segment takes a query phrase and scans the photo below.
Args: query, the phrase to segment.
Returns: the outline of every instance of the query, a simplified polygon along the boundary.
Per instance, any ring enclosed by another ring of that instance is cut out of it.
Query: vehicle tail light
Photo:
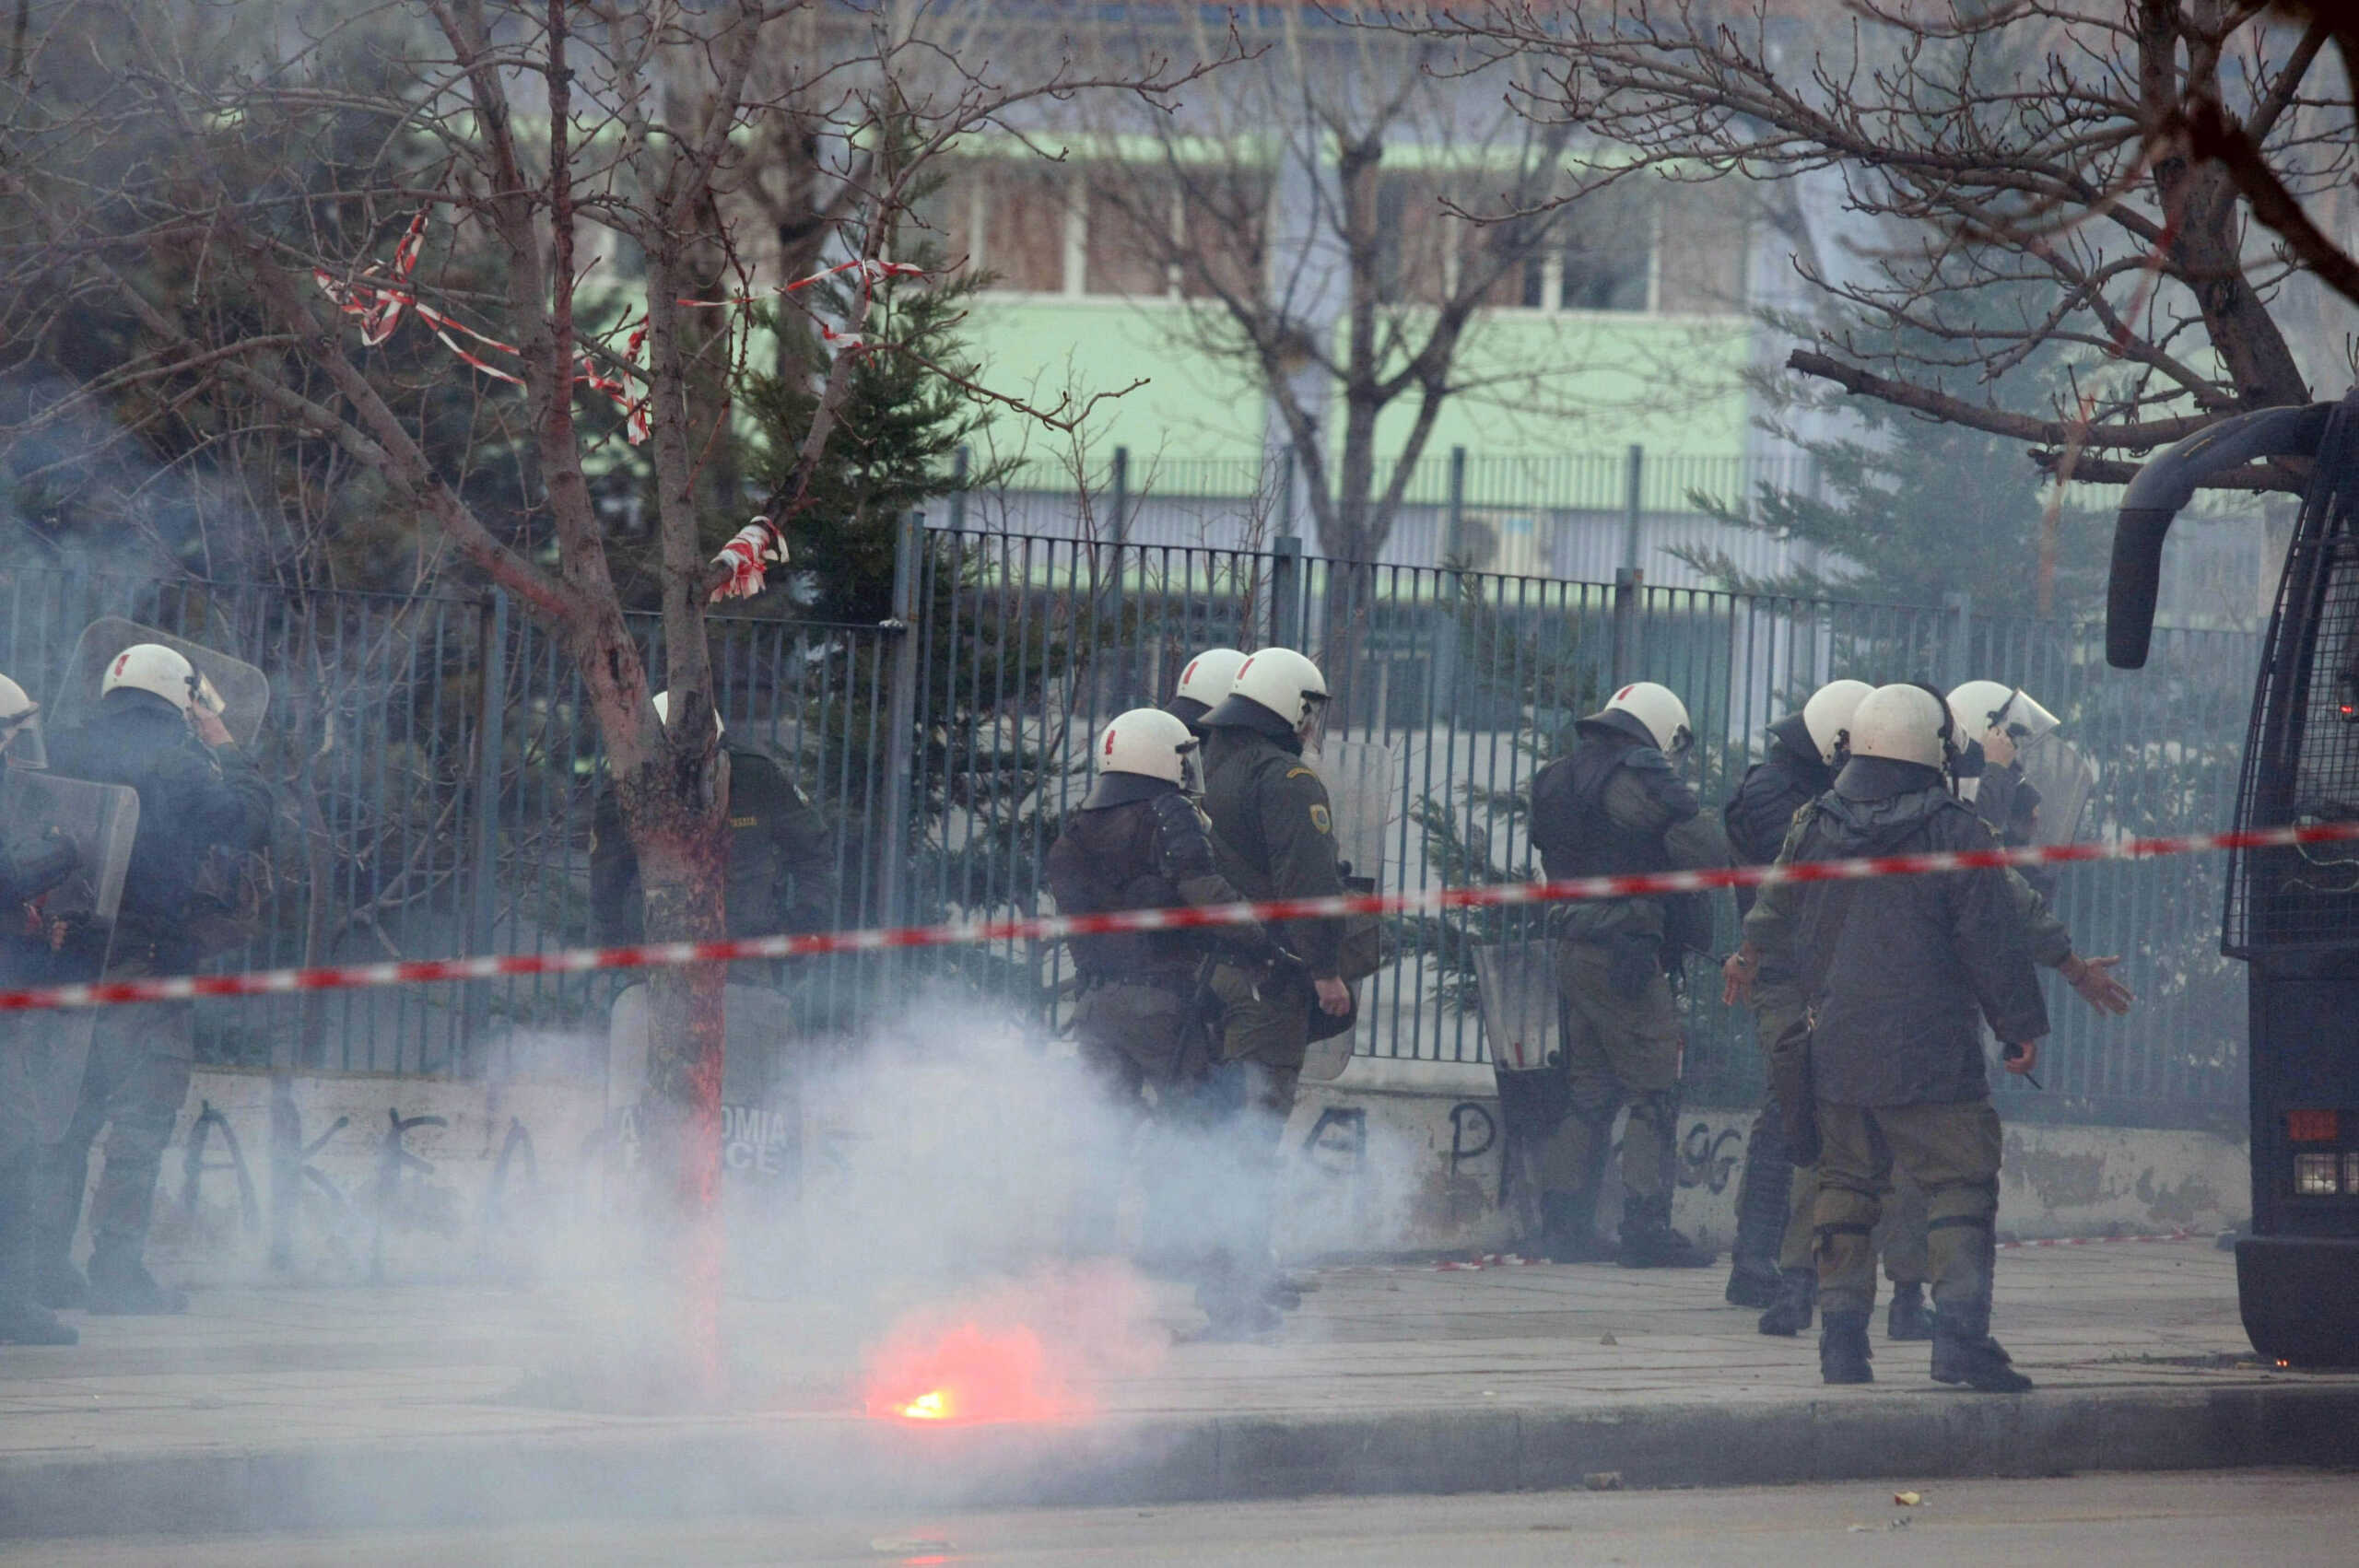
[[[2304,1109],[2288,1111],[2286,1117],[2289,1141],[2296,1142],[2334,1142],[2339,1134],[2339,1114],[2333,1109]]]

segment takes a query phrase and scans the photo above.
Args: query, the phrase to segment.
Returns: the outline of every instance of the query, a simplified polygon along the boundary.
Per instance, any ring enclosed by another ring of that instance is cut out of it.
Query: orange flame
[[[946,1424],[1056,1421],[1086,1413],[1081,1402],[1052,1370],[1038,1333],[1025,1325],[990,1330],[971,1322],[924,1339],[905,1331],[882,1346],[871,1363],[864,1404],[871,1417]]]

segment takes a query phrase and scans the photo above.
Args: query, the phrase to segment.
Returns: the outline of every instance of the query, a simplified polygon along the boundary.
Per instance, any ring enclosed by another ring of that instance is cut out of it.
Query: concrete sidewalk
[[[1070,1423],[929,1428],[863,1419],[849,1345],[876,1325],[828,1323],[788,1303],[733,1302],[730,1328],[740,1408],[698,1417],[634,1415],[605,1375],[617,1325],[564,1285],[210,1291],[186,1318],[82,1320],[84,1344],[70,1350],[0,1349],[0,1533],[21,1536],[808,1506],[862,1497],[911,1504],[1103,1502],[1613,1484],[1666,1485],[2359,1461],[2359,1379],[2256,1365],[2236,1320],[2232,1259],[2201,1240],[2002,1253],[1998,1330],[2040,1390],[2013,1399],[1942,1390],[1925,1379],[1926,1347],[1878,1341],[1878,1385],[1829,1390],[1817,1382],[1814,1340],[1766,1340],[1719,1297],[1723,1271],[1633,1273],[1604,1266],[1504,1268],[1468,1272],[1406,1265],[1329,1270],[1282,1335],[1245,1345],[1182,1344],[1093,1388],[1097,1415]],[[1175,1325],[1188,1316],[1175,1293],[1157,1303]]]

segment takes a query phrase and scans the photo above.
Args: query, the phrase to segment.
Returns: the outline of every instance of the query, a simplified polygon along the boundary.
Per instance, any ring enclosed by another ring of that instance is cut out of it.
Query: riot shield
[[[14,983],[70,984],[97,981],[107,966],[140,812],[136,791],[126,786],[97,784],[21,768],[0,768],[0,829],[12,865],[50,864],[59,879],[38,892],[31,907],[39,917],[36,932],[9,941],[22,943],[9,966]],[[76,1107],[98,1016],[94,1009],[77,1008],[14,1015],[7,1029],[8,1075],[21,1085],[42,1142],[60,1138]],[[69,870],[60,850],[67,844],[73,850]]]
[[[1534,1071],[1547,1067],[1560,1049],[1562,1021],[1555,978],[1553,944],[1543,941],[1478,944],[1473,948],[1485,1039],[1496,1071]]]
[[[1349,865],[1348,874],[1382,885],[1382,867],[1388,828],[1396,821],[1395,803],[1402,776],[1401,754],[1390,743],[1332,741],[1323,744],[1312,761],[1328,791],[1339,859]]]
[[[1499,1203],[1511,1216],[1514,1231],[1528,1246],[1537,1246],[1541,1233],[1541,1161],[1545,1146],[1567,1110],[1569,1081],[1562,1070],[1563,1013],[1555,980],[1553,944],[1543,940],[1478,944],[1473,948],[1485,1038],[1492,1059],[1499,1097],[1503,1140]]]
[[[2025,746],[2017,757],[2025,779],[2040,795],[2036,839],[2042,846],[2072,843],[2079,836],[2083,818],[2096,782],[2096,768],[2087,756],[2072,743],[2052,732]]]
[[[206,683],[226,729],[240,747],[250,747],[266,714],[270,694],[267,677],[256,667],[210,649],[120,617],[108,616],[93,621],[79,637],[54,700],[43,716],[53,732],[87,722],[100,697],[100,684],[110,661],[124,649],[145,643],[159,643],[184,655]]]
[[[722,1160],[723,1176],[731,1191],[767,1189],[788,1200],[799,1190],[801,1176],[800,1092],[784,1048],[792,1036],[792,1005],[786,997],[765,988],[730,984],[725,987]],[[650,991],[642,982],[616,995],[609,1015],[608,1117],[628,1141],[636,1136],[635,1109],[647,1088],[651,1039]]]

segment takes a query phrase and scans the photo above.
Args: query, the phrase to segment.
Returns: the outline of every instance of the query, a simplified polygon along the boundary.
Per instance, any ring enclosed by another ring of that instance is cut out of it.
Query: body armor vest
[[[1154,802],[1144,799],[1108,808],[1076,810],[1068,818],[1047,860],[1048,883],[1061,914],[1073,915],[1176,906],[1185,902],[1175,883],[1162,874]],[[1136,931],[1075,936],[1068,939],[1082,975],[1096,982],[1133,979],[1169,984],[1192,976],[1201,953],[1200,940],[1185,931]]]
[[[1672,869],[1661,835],[1632,831],[1612,823],[1604,804],[1605,789],[1631,748],[1628,743],[1584,738],[1572,753],[1547,765],[1533,780],[1532,837],[1550,880],[1661,872]]]

